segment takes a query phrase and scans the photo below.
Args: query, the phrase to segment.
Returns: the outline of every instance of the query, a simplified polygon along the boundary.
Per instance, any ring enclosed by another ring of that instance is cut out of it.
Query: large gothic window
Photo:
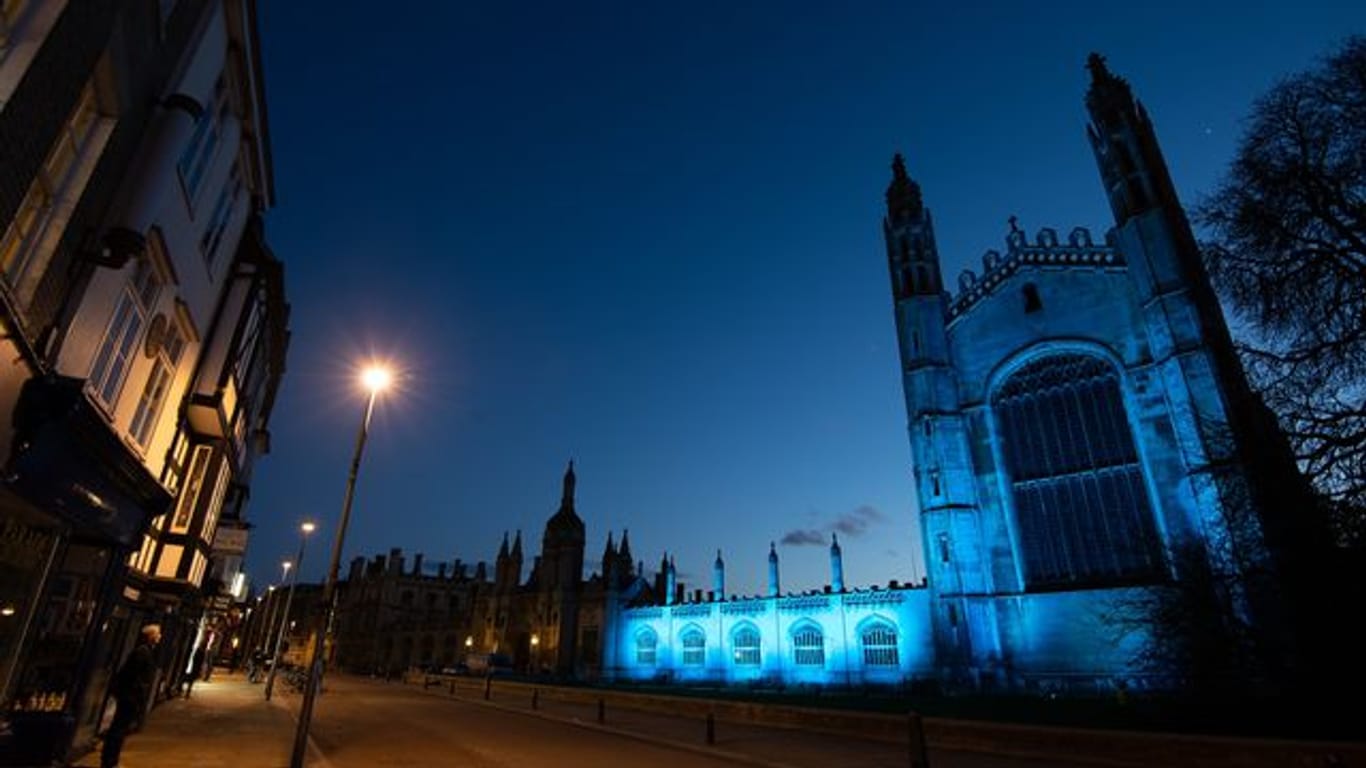
[[[1028,589],[1052,589],[1149,580],[1161,572],[1158,541],[1132,433],[1127,419],[1116,371],[1106,361],[1086,354],[1052,355],[1024,365],[1004,382],[992,399],[1014,500],[1025,582]]]
[[[642,630],[635,636],[636,654],[636,664],[644,666],[655,666],[657,658],[657,649],[658,637],[653,630],[647,628]]]
[[[741,666],[759,666],[761,659],[760,636],[758,630],[750,625],[744,625],[735,632],[733,636],[734,664]]]
[[[682,649],[682,663],[686,666],[702,666],[705,661],[705,635],[701,630],[695,627],[690,627],[681,635]]]
[[[899,663],[896,629],[889,624],[879,621],[875,621],[864,628],[860,635],[864,664],[870,667],[896,667]]]
[[[792,640],[794,652],[794,663],[799,666],[813,666],[822,667],[825,661],[823,639],[823,634],[819,626],[805,622],[793,631]]]

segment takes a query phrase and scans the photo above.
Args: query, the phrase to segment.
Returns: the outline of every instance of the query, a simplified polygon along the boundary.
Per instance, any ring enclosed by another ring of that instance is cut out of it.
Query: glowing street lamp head
[[[364,370],[361,376],[361,380],[364,387],[372,393],[377,393],[387,388],[392,383],[392,375],[389,369],[378,365],[372,365]]]
[[[317,528],[313,522],[304,522],[301,526],[301,531],[305,534],[310,534]]]
[[[293,567],[293,562],[288,560],[282,562],[282,567],[286,572]]]

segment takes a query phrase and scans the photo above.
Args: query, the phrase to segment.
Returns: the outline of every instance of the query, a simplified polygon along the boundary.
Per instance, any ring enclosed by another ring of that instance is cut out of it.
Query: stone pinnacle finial
[[[1112,76],[1107,67],[1105,57],[1095,51],[1089,54],[1086,65],[1092,76],[1093,82],[1102,82],[1111,79]]]

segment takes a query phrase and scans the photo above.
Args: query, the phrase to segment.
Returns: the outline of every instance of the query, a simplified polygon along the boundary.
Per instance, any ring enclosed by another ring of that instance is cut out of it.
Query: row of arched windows
[[[868,667],[898,667],[899,659],[896,628],[888,623],[874,620],[859,631],[859,639],[864,665]],[[799,667],[825,667],[825,634],[818,624],[806,622],[797,625],[791,633],[792,662]],[[762,660],[761,635],[757,627],[751,624],[742,624],[731,633],[732,661],[736,667],[760,666]],[[706,635],[697,625],[684,628],[680,636],[682,651],[682,663],[684,667],[702,667],[706,660]],[[638,666],[655,666],[658,661],[658,634],[647,626],[635,634],[635,661]]]

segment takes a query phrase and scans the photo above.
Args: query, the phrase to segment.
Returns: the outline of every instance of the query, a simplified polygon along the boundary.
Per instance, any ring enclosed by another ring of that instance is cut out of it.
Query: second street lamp
[[[358,432],[343,502],[341,517],[336,530],[329,566],[321,597],[322,614],[318,616],[312,633],[307,661],[307,674],[290,763],[291,768],[303,768],[311,719],[321,671],[324,636],[331,625],[342,548],[349,520],[357,477],[377,395],[391,383],[391,373],[383,367],[370,367],[362,373],[362,383],[369,393]]]
[[[282,620],[275,640],[270,671],[267,680],[265,690],[265,700],[270,701],[280,661],[281,648],[288,624],[294,591],[302,564],[308,535],[315,530],[315,525],[311,522],[304,522],[300,527],[301,534],[298,554],[294,562],[293,577],[290,582],[284,609],[284,616]]]

